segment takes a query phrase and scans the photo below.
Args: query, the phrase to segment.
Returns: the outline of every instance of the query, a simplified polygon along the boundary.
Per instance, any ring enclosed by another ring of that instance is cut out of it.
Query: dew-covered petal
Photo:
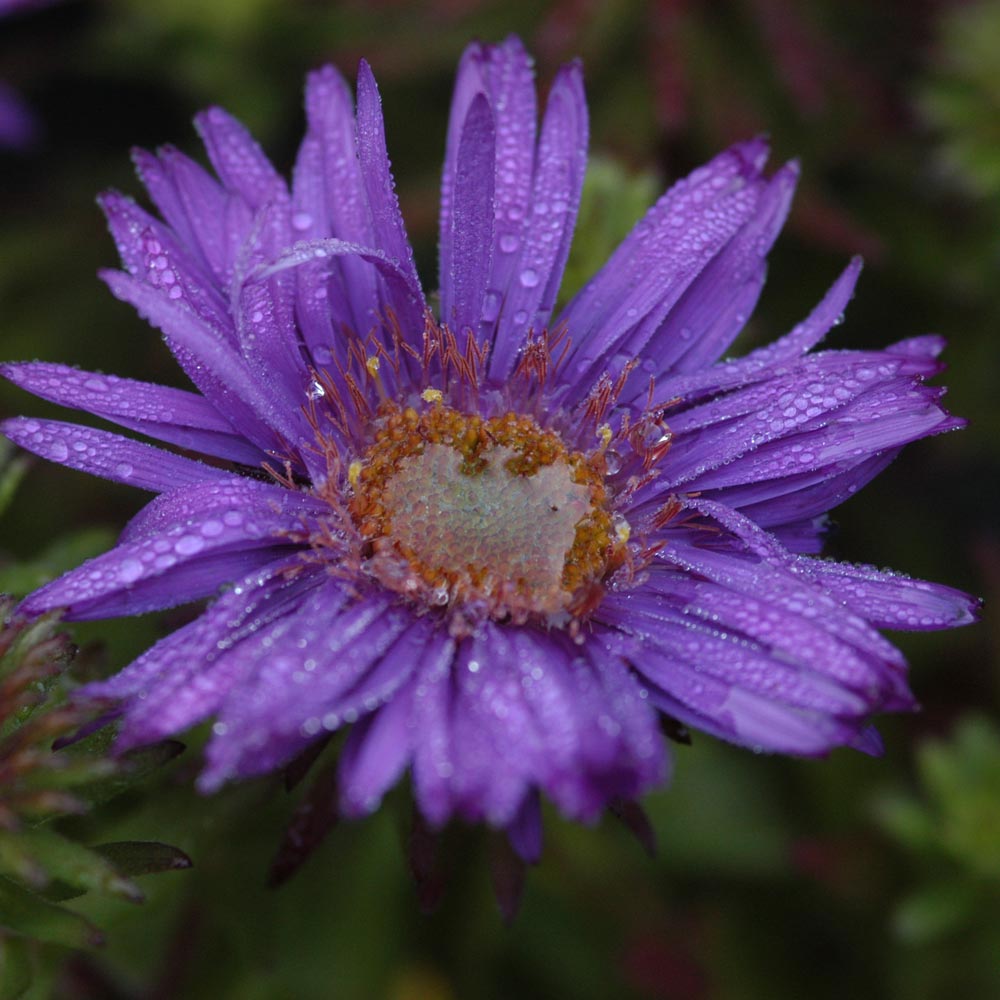
[[[500,45],[473,44],[466,49],[458,69],[450,113],[442,181],[440,209],[440,272],[442,289],[459,258],[453,251],[450,235],[457,228],[453,215],[454,194],[460,137],[470,108],[477,96],[487,99],[495,124],[495,162],[489,167],[493,178],[493,251],[486,294],[479,304],[479,329],[484,340],[492,341],[497,321],[505,304],[521,254],[523,236],[531,227],[530,204],[535,159],[536,101],[532,63],[519,39],[511,35]],[[441,313],[447,319],[447,309]]]
[[[55,403],[85,411],[156,439],[188,449],[254,466],[265,460],[265,454],[238,434],[220,412],[200,395],[174,388],[82,370],[59,364],[40,362],[0,364],[0,375],[29,392]]]
[[[764,185],[761,173],[767,154],[766,143],[759,140],[738,144],[672,187],[647,213],[594,278],[571,301],[559,319],[571,332],[573,342],[563,376],[575,384],[574,397],[581,398],[603,370],[614,376],[644,346],[697,275],[754,214]],[[627,341],[629,352],[619,351]]]
[[[357,85],[357,145],[359,161],[368,201],[371,227],[375,240],[375,248],[383,252],[394,265],[402,272],[411,288],[420,289],[411,247],[406,234],[388,158],[380,100],[376,83],[368,63],[362,59],[359,67]],[[386,304],[401,316],[409,310],[407,302],[401,311],[390,293]],[[422,331],[422,324],[419,329],[410,331],[416,344]],[[424,313],[426,307],[420,292],[420,315]]]
[[[211,107],[195,116],[195,125],[203,141],[213,167],[225,187],[239,194],[254,211],[269,203],[288,197],[286,184],[246,128],[222,108]]]
[[[719,489],[826,469],[831,478],[885,450],[962,425],[938,405],[941,391],[921,385],[919,379],[905,373],[910,363],[888,352],[823,352],[774,373],[772,377],[667,417],[674,443],[659,465],[659,479],[646,492],[653,496],[682,485],[689,490]]]
[[[619,658],[591,645],[577,651],[565,637],[486,625],[478,637],[463,644],[451,673],[428,671],[418,677],[413,719],[420,738],[415,747],[414,776],[417,798],[424,815],[437,826],[453,814],[506,826],[514,823],[526,796],[534,786],[546,793],[568,815],[589,821],[597,817],[612,797],[635,794],[664,779],[665,761],[655,719]]]
[[[231,778],[269,772],[302,750],[320,734],[358,718],[336,712],[341,697],[384,657],[399,656],[404,662],[417,653],[413,643],[406,641],[407,633],[415,627],[413,613],[397,605],[384,593],[364,599],[352,599],[343,582],[332,578],[304,601],[296,614],[285,620],[271,634],[247,681],[234,690],[218,714],[226,736],[215,738],[207,750],[207,766],[198,783],[203,790],[212,790]]]
[[[953,588],[870,566],[800,557],[794,564],[798,570],[827,590],[853,613],[865,618],[878,628],[922,631],[956,627],[977,621],[980,601]]]
[[[490,377],[498,381],[507,377],[529,332],[538,333],[548,325],[562,279],[578,211],[586,165],[589,123],[580,65],[575,62],[559,70],[549,93],[535,160],[529,215],[525,221],[516,264],[512,264],[509,279],[502,285],[498,275],[491,286],[501,292],[503,303],[490,363]],[[498,256],[502,258],[504,245],[498,240]]]
[[[766,380],[774,371],[777,366],[794,361],[818,343],[843,316],[846,307],[852,296],[862,265],[861,258],[854,258],[841,274],[811,313],[788,334],[771,344],[753,351],[744,357],[706,368],[702,371],[670,374],[657,382],[657,397],[664,400],[677,399],[691,401],[719,392]]]
[[[165,492],[148,504],[127,523],[119,541],[129,542],[156,535],[176,525],[196,527],[209,537],[218,531],[217,521],[221,516],[230,527],[246,522],[248,533],[259,534],[260,530],[251,525],[257,512],[266,511],[272,517],[284,517],[286,531],[302,529],[329,514],[329,507],[324,501],[307,492],[297,492],[275,484],[226,473],[211,482]]]
[[[454,656],[454,641],[435,623],[425,619],[416,623],[407,635],[406,643],[413,655],[405,655],[405,649],[394,652],[393,656],[384,658],[340,704],[338,714],[342,717],[352,712],[362,716],[350,733],[339,762],[339,782],[342,810],[348,815],[358,815],[370,812],[377,808],[383,796],[412,759],[414,744],[420,737],[413,723],[413,700],[417,683],[414,676],[435,665],[451,663]]]
[[[281,435],[288,441],[297,442],[299,413],[286,411],[277,401],[267,380],[252,373],[234,348],[220,339],[193,312],[129,275],[120,272],[104,271],[101,275],[117,298],[134,306],[145,319],[160,330],[191,379],[219,411],[230,414],[235,428],[264,451],[279,448]]]
[[[228,301],[212,272],[206,268],[201,254],[181,245],[175,233],[168,227],[147,213],[126,196],[110,190],[101,195],[97,201],[105,214],[109,229],[127,271],[173,300],[182,300],[221,337],[235,342],[235,331]]]
[[[297,242],[276,259],[254,273],[254,279],[265,279],[282,272],[297,269],[329,269],[342,259],[352,259],[378,274],[382,287],[388,290],[396,317],[408,323],[407,330],[423,329],[424,304],[419,285],[414,284],[407,272],[383,252],[334,239]],[[308,343],[320,367],[329,366],[332,356],[346,357],[344,346],[321,341]],[[321,359],[321,352],[325,352],[325,358]]]
[[[899,709],[898,666],[887,664],[823,627],[823,621],[796,609],[795,600],[772,600],[763,585],[759,596],[712,580],[695,579],[687,572],[671,568],[663,561],[651,567],[648,585],[626,595],[610,595],[600,612],[600,619],[651,644],[690,670],[728,685],[738,686],[761,696],[790,706],[839,716],[864,718],[890,700]],[[815,600],[808,585],[800,584],[797,589],[800,602]],[[648,674],[663,689],[670,691],[669,677]],[[634,666],[640,673],[647,674],[645,650]]]
[[[320,567],[304,569],[297,557],[285,557],[239,580],[194,621],[162,639],[121,672],[107,680],[83,686],[74,695],[77,699],[126,699],[123,723],[115,746],[118,752],[179,733],[215,712],[230,689],[245,676],[248,660],[241,645],[275,620],[295,610],[305,594],[326,579]]]
[[[454,188],[451,196],[450,229],[442,234],[442,261],[448,262],[441,274],[441,318],[454,332],[477,331],[494,252],[494,187],[496,136],[494,117],[486,96],[479,93],[471,103],[460,133],[454,168]]]
[[[277,559],[297,544],[289,534],[299,528],[301,511],[314,509],[293,492],[253,488],[266,485],[231,477],[220,484],[200,484],[157,498],[129,525],[119,545],[35,591],[21,605],[30,615],[65,607],[67,619],[81,620],[141,613],[178,605],[211,595],[221,587]]]
[[[307,131],[296,160],[292,184],[293,214],[291,220],[295,237],[307,240],[333,238],[361,246],[375,246],[367,205],[367,197],[357,153],[354,105],[350,90],[340,74],[332,66],[325,66],[307,76],[305,99]],[[341,319],[357,332],[365,333],[375,321],[379,301],[376,276],[371,269],[347,257],[340,257],[333,268],[305,268],[298,273],[299,290],[297,313],[307,343],[331,347],[331,341],[341,334],[336,320]]]
[[[0,429],[11,441],[43,458],[94,475],[154,492],[160,492],[191,484],[210,483],[230,474],[225,471],[110,432],[59,421],[20,417],[0,422]]]
[[[763,190],[753,216],[694,280],[657,330],[642,349],[642,355],[655,365],[651,371],[644,365],[641,373],[659,379],[667,373],[697,371],[717,361],[742,329],[754,306],[764,282],[767,255],[787,218],[799,173],[797,164],[791,163],[779,170]]]
[[[226,189],[201,166],[169,145],[159,149],[156,155],[140,149],[132,151],[136,168],[154,203],[188,252],[198,257],[214,276],[220,288],[229,288],[237,258],[252,228],[253,210],[241,195]]]

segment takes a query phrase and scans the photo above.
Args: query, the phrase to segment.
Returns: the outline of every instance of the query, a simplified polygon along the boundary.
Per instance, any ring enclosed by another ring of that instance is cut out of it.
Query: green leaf
[[[185,745],[179,741],[169,739],[127,752],[117,759],[118,766],[113,774],[91,784],[76,787],[73,791],[92,806],[107,801],[124,792],[154,771],[163,766],[184,751]]]
[[[138,886],[128,878],[123,877],[105,857],[46,828],[38,828],[22,832],[19,836],[26,850],[51,880],[57,880],[71,887],[85,891],[93,890],[110,893],[134,903],[143,902],[144,896]]]
[[[922,944],[940,937],[958,928],[972,916],[976,909],[977,897],[975,887],[966,882],[953,880],[930,884],[919,889],[900,904],[894,918],[894,929],[899,937],[910,944]]]
[[[6,439],[0,439],[0,517],[9,505],[28,468],[30,461],[26,455],[20,455],[12,460],[9,460],[14,448]]]
[[[17,1000],[25,995],[32,982],[32,964],[27,942],[22,939],[0,935],[0,1000]]]
[[[103,856],[118,872],[128,876],[136,876],[192,868],[193,863],[188,855],[176,847],[156,841],[124,841],[97,845],[92,849]]]
[[[80,914],[49,902],[4,878],[0,878],[0,926],[12,932],[46,942],[77,948],[90,948],[103,944],[104,938],[100,931]]]

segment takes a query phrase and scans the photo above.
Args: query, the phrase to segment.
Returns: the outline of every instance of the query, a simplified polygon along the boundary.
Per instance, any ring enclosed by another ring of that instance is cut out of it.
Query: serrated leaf
[[[80,914],[61,906],[49,902],[0,876],[0,926],[12,932],[46,942],[77,948],[88,948],[103,945],[104,938],[100,931]]]

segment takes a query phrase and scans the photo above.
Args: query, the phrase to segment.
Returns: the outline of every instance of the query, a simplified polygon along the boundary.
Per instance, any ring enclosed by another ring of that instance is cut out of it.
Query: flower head
[[[126,269],[103,275],[113,292],[157,327],[198,391],[188,392],[41,362],[3,366],[4,376],[40,396],[89,412],[208,461],[77,424],[20,418],[3,425],[14,442],[55,461],[159,494],[126,526],[117,547],[28,596],[21,608],[32,615],[63,607],[69,620],[133,614],[212,597],[206,611],[87,694],[122,700],[121,746],[146,743],[215,716],[201,788],[279,768],[329,731],[352,725],[339,762],[343,809],[366,813],[409,766],[419,809],[433,826],[456,816],[505,828],[526,858],[539,852],[538,792],[583,821],[664,781],[668,770],[660,714],[756,749],[815,756],[842,745],[877,753],[872,713],[913,707],[901,655],[877,629],[936,629],[970,622],[975,602],[952,589],[865,567],[818,560],[826,514],[886,466],[905,443],[960,426],[923,380],[939,371],[940,339],[920,336],[880,351],[813,350],[845,310],[861,265],[852,261],[814,311],[780,341],[731,361],[720,361],[751,312],[764,281],[765,258],[783,223],[798,175],[793,163],[766,177],[764,141],[739,143],[668,190],[580,293],[553,315],[586,169],[587,114],[578,64],[557,73],[538,130],[532,65],[516,38],[497,46],[470,46],[459,66],[448,131],[440,211],[440,312],[433,314],[419,283],[392,182],[375,79],[362,62],[355,97],[331,67],[309,75],[306,91],[307,130],[288,186],[242,127],[219,108],[196,118],[216,178],[174,149],[136,153],[136,165],[162,220],[115,192],[101,198]]]

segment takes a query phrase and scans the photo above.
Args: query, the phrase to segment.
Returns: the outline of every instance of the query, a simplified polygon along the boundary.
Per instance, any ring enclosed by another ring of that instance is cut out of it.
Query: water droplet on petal
[[[538,285],[540,279],[537,271],[531,268],[525,268],[520,275],[520,283],[527,288],[532,288]]]

